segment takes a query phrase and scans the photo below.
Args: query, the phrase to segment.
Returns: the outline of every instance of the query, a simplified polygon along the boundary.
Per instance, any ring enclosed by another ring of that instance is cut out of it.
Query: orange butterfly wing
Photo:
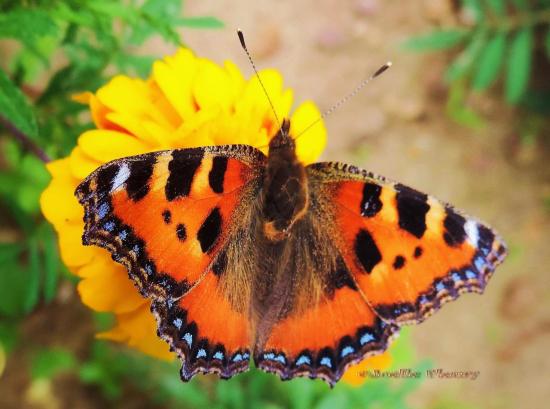
[[[125,265],[131,277],[142,294],[153,299],[152,309],[158,319],[160,335],[167,340],[183,361],[182,378],[189,379],[197,372],[216,372],[227,378],[247,368],[250,339],[247,315],[234,310],[218,285],[217,271],[223,263],[223,250],[235,225],[241,207],[246,205],[241,199],[245,193],[259,189],[259,171],[265,158],[262,153],[249,146],[234,145],[158,152],[112,161],[95,170],[76,190],[76,195],[85,209],[84,244],[93,244],[109,249],[114,260]],[[226,330],[227,323],[231,323],[231,331]]]
[[[506,248],[502,239],[484,224],[467,216],[434,198],[402,185],[393,183],[355,167],[337,163],[318,163],[308,167],[309,174],[320,183],[320,191],[335,205],[332,213],[338,246],[361,291],[376,314],[389,323],[404,324],[421,322],[447,302],[466,292],[482,292],[495,268],[506,257]]]
[[[324,297],[314,306],[305,312],[284,318],[273,327],[267,341],[261,350],[255,352],[255,360],[259,368],[269,372],[277,373],[282,379],[290,379],[297,376],[307,376],[311,378],[319,378],[333,386],[341,377],[348,366],[368,357],[385,351],[393,337],[397,336],[398,327],[384,322],[375,314],[354,286],[352,280],[348,285],[335,289],[333,294]]]

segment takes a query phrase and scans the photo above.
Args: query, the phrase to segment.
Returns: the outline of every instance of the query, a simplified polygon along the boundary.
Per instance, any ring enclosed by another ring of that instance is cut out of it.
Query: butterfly
[[[249,145],[212,146],[154,152],[111,161],[95,170],[76,188],[76,196],[85,209],[83,243],[108,249],[114,260],[124,265],[142,295],[152,300],[151,309],[158,323],[158,333],[182,360],[181,377],[186,382],[198,373],[215,373],[225,379],[248,369],[251,358],[261,370],[278,374],[284,380],[300,376],[322,379],[333,386],[350,365],[385,350],[403,325],[420,323],[462,293],[483,291],[496,266],[506,257],[506,245],[492,229],[433,197],[351,165],[334,162],[316,163],[304,166],[297,157],[288,119],[270,140],[268,155]]]

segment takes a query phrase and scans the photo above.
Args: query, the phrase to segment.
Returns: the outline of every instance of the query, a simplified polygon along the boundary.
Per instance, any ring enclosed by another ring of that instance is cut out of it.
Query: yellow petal
[[[54,225],[57,230],[64,227],[65,224],[78,223],[82,224],[82,220],[84,212],[74,195],[74,185],[70,185],[65,183],[61,183],[56,180],[52,180],[48,187],[42,192],[40,199],[40,204],[42,212],[47,220]]]
[[[121,313],[125,313],[137,309],[147,301],[141,296],[129,277],[126,268],[115,262],[105,253],[104,257],[97,257],[83,267],[79,271],[79,275],[83,279],[79,282],[77,289],[84,304],[97,311]]]
[[[107,107],[112,111],[119,112],[126,112],[140,117],[149,118],[167,127],[171,126],[170,120],[159,108],[154,101],[151,89],[146,81],[140,80],[120,75],[115,77],[106,85],[100,88],[97,92],[97,97],[101,103]]]
[[[132,136],[115,131],[105,130],[91,130],[83,133],[78,140],[78,145],[86,155],[94,159],[103,163],[120,158],[144,153],[150,150],[150,147],[143,142]]]
[[[230,93],[232,101],[236,101],[240,96],[243,90],[245,83],[244,78],[239,68],[232,62],[228,60],[224,62],[225,70],[227,74],[228,78],[227,91]]]
[[[199,110],[215,108],[220,108],[227,111],[233,104],[232,94],[228,92],[228,88],[229,78],[224,70],[217,65],[205,59],[200,58],[199,61],[199,68],[193,86],[193,94]]]
[[[326,145],[326,129],[322,120],[321,120],[307,130],[307,128],[317,121],[321,115],[317,107],[313,103],[308,101],[300,105],[291,117],[291,134],[296,140],[296,150],[298,158],[305,164],[309,164],[315,162],[319,157]]]
[[[163,61],[158,61],[153,64],[153,78],[166,98],[171,104],[182,119],[186,120],[196,113],[196,107],[193,98],[192,89],[192,85],[198,65],[195,57],[192,52],[186,49],[181,49],[173,56],[165,57]]]
[[[242,110],[249,111],[253,114],[259,115],[262,119],[267,112],[272,110],[266,95],[267,94],[277,109],[282,95],[282,88],[283,80],[279,72],[275,70],[268,69],[259,71],[259,76],[265,88],[265,92],[256,76],[252,77],[246,84],[239,100],[236,105],[236,111]],[[277,115],[281,118],[285,117],[289,112],[277,111]]]
[[[89,104],[90,100],[93,96],[94,94],[88,91],[87,91],[79,93],[73,94],[70,97],[72,101],[77,102],[83,104]]]
[[[175,360],[175,354],[171,353],[166,342],[157,337],[156,333],[157,327],[155,320],[149,309],[149,302],[135,310],[124,314],[117,314],[117,319],[118,325],[109,331],[98,334],[98,338],[109,339],[127,343],[129,346],[134,347],[149,355],[166,360]]]
[[[350,366],[346,371],[342,377],[342,381],[353,386],[361,386],[368,378],[367,371],[382,370],[389,368],[392,362],[391,354],[387,351],[384,353],[367,358],[357,364]]]
[[[80,224],[66,224],[62,229],[58,230],[60,251],[62,260],[68,267],[76,267],[84,265],[90,262],[98,252],[103,252],[106,251],[94,246],[84,246],[82,243],[82,237],[84,229],[82,221]]]
[[[210,146],[215,144],[211,133],[211,122],[214,121],[220,110],[214,109],[198,111],[191,119],[183,123],[172,136],[172,144],[176,147],[180,148],[185,148],[205,146]]]
[[[70,163],[70,167],[72,175],[79,181],[79,183],[102,164],[102,161],[96,160],[85,154],[81,148],[77,146],[72,151],[69,157]]]
[[[171,129],[177,128],[182,122],[182,118],[176,110],[160,88],[158,84],[153,79],[149,79],[147,82],[149,88],[151,101],[153,101],[155,105],[171,125]]]
[[[42,212],[47,220],[51,223],[58,229],[62,227],[65,223],[73,223],[78,222],[82,224],[83,210],[74,196],[74,189],[76,185],[76,180],[72,177],[68,158],[51,162],[46,165],[48,170],[52,176],[50,183],[42,193],[40,199],[40,204]]]
[[[136,136],[141,140],[152,147],[156,147],[167,146],[169,139],[168,135],[172,134],[175,130],[165,128],[154,121],[148,120],[142,118],[126,112],[112,112],[107,115],[108,119],[114,123],[127,130],[131,134]],[[150,130],[154,127],[154,131]],[[148,124],[153,124],[152,126]]]
[[[68,157],[63,159],[55,160],[47,163],[46,167],[52,178],[61,181],[65,183],[72,183],[73,178],[70,172],[70,166]]]
[[[89,99],[89,103],[92,119],[95,125],[99,129],[108,129],[119,130],[116,125],[111,123],[106,117],[111,110],[99,100],[95,94],[92,94]]]
[[[246,124],[248,130],[252,130],[262,128],[266,129],[268,136],[271,137],[275,134],[279,126],[273,111],[274,108],[280,123],[288,115],[291,104],[292,106],[293,95],[291,90],[282,91],[282,87],[283,81],[281,76],[276,70],[261,70],[259,75],[265,87],[265,93],[261,86],[257,76],[253,77],[245,86],[241,96],[236,103],[235,108],[235,115],[242,118],[243,124]],[[256,141],[248,141],[248,143],[257,146]],[[266,95],[266,92],[274,106],[272,107]]]

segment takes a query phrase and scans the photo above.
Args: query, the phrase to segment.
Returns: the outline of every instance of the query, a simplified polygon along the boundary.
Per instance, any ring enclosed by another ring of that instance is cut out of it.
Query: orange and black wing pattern
[[[307,167],[308,175],[325,207],[337,245],[358,287],[377,316],[386,322],[399,325],[421,322],[447,302],[456,299],[460,294],[468,292],[482,292],[496,267],[507,256],[504,242],[491,228],[432,197],[400,184],[391,182],[356,167],[338,163],[317,163]]]
[[[260,369],[277,374],[284,380],[299,376],[322,379],[332,386],[338,381],[350,365],[370,356],[384,352],[400,328],[379,318],[369,305],[335,243],[333,232],[328,227],[327,215],[316,191],[311,191],[307,215],[294,225],[282,256],[274,259],[284,259],[286,268],[277,272],[276,276],[285,284],[282,303],[276,295],[279,285],[275,284],[271,292],[272,296],[262,322],[272,322],[270,326],[258,326],[254,348],[254,360]],[[273,316],[271,305],[282,304],[282,308],[276,309],[276,319],[269,319]]]
[[[188,381],[196,372],[215,372],[226,378],[248,368],[250,341],[247,314],[235,310],[218,284],[218,271],[224,262],[223,254],[233,231],[238,228],[239,215],[249,204],[243,197],[252,194],[259,189],[264,155],[252,147],[240,145],[231,145],[156,152],[112,161],[97,169],[80,184],[75,193],[85,210],[84,244],[101,246],[110,251],[113,259],[125,266],[142,295],[152,299],[152,309],[158,320],[160,336],[166,339],[182,360],[182,378]],[[227,331],[227,323],[231,324],[231,330]],[[251,294],[240,294],[244,299]]]
[[[343,275],[348,273],[344,270],[339,272],[340,276],[333,281],[334,288],[327,291],[317,304],[305,311],[289,315],[274,325],[266,342],[260,350],[255,351],[254,356],[256,364],[261,370],[278,374],[283,380],[299,377],[320,378],[332,386],[339,380],[349,366],[371,356],[379,354],[385,351],[394,337],[398,335],[398,326],[387,323],[379,318],[368,305],[357,288],[352,278]]]

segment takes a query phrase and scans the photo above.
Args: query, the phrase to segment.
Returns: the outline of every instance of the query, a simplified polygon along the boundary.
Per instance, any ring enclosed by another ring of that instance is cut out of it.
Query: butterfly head
[[[276,134],[274,135],[269,144],[269,150],[271,154],[274,150],[282,149],[288,149],[295,150],[295,142],[293,138],[289,135],[290,127],[290,119],[284,118],[280,128]]]
[[[281,241],[290,234],[290,230],[294,223],[304,216],[308,203],[307,184],[305,168],[296,155],[294,139],[289,135],[290,121],[285,119],[277,133],[270,142],[268,159],[264,181],[263,198],[264,234],[270,241]]]

